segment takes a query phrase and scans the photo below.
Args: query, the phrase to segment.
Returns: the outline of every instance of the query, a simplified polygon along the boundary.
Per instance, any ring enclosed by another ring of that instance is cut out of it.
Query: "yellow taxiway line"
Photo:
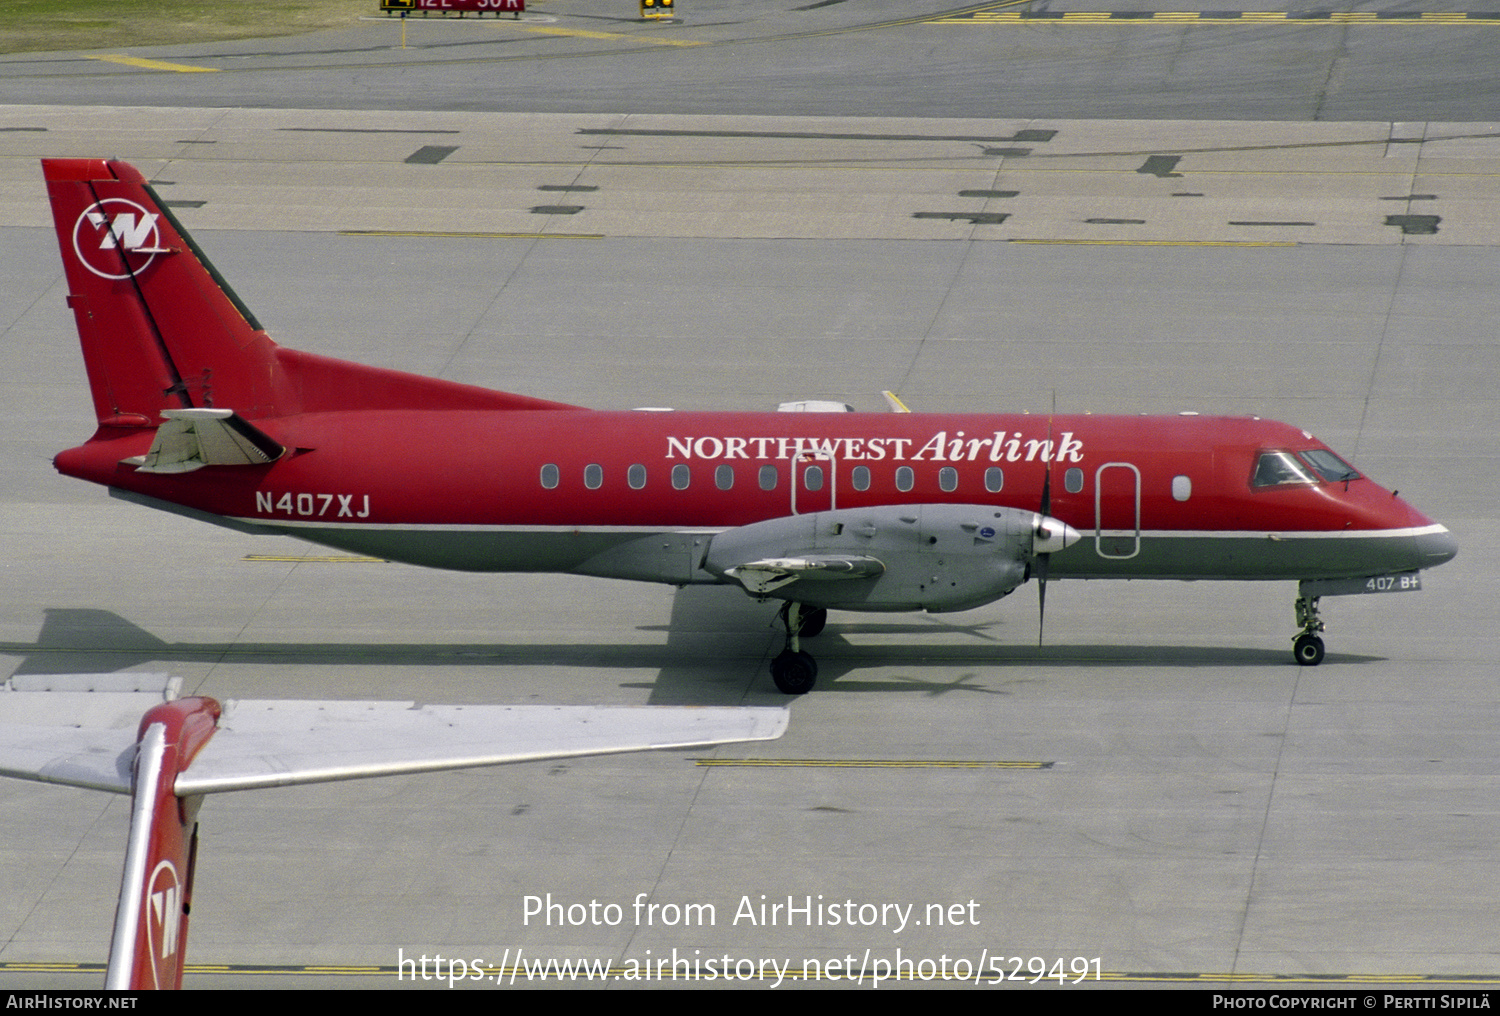
[[[218,72],[217,68],[188,65],[115,54],[117,55],[91,55],[87,58],[91,59],[147,69],[187,73],[210,72]]]

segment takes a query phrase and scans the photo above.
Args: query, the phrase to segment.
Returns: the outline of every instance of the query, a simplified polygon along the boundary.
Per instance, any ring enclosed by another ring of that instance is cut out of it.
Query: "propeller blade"
[[[1050,515],[1050,487],[1054,454],[1053,434],[1056,409],[1056,390],[1054,389],[1051,396],[1051,405],[1049,410],[1046,447],[1047,451],[1046,466],[1042,496],[1041,514],[1045,516]]]
[[[1050,554],[1044,553],[1036,556],[1036,573],[1038,581],[1039,599],[1039,615],[1038,644],[1039,650],[1043,643],[1047,575],[1049,566]]]
[[[1041,498],[1040,513],[1044,519],[1050,517],[1051,507],[1051,483],[1053,451],[1053,424],[1056,407],[1056,393],[1055,388],[1052,393],[1052,404],[1049,412],[1047,442],[1046,447],[1048,451]],[[1039,650],[1043,643],[1045,612],[1046,584],[1050,560],[1050,552],[1036,554],[1036,564],[1039,598],[1038,645]],[[1063,547],[1067,546],[1067,533],[1071,530],[1064,525]],[[1045,523],[1039,523],[1038,534],[1042,534]]]

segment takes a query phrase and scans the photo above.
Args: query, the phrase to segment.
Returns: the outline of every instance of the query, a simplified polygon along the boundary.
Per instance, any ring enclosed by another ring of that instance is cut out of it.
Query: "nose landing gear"
[[[1298,596],[1294,605],[1297,621],[1301,628],[1299,634],[1294,637],[1294,657],[1300,666],[1316,666],[1324,660],[1325,650],[1324,641],[1317,633],[1324,631],[1325,626],[1318,613],[1319,596]]]

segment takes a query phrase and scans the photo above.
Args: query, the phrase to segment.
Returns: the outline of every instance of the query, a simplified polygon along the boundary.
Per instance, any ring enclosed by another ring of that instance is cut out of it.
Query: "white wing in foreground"
[[[173,790],[179,796],[600,754],[775,739],[785,732],[789,715],[784,708],[726,707],[426,705],[378,701],[230,700],[211,739],[179,775]],[[152,706],[177,696],[178,682],[163,675],[110,674],[17,676],[0,686],[0,775],[130,794],[139,719]]]
[[[240,701],[228,703],[215,735],[177,780],[176,794],[185,795],[491,765],[534,760],[778,738],[786,729],[788,714],[783,708],[425,705],[383,702]]]

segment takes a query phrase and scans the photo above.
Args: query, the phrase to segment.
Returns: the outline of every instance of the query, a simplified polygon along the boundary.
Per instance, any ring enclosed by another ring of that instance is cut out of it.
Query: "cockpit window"
[[[1264,488],[1286,485],[1310,485],[1325,481],[1346,481],[1360,478],[1360,474],[1337,455],[1324,449],[1314,449],[1294,453],[1289,451],[1270,451],[1259,453],[1251,482],[1253,488]]]
[[[1292,484],[1313,484],[1318,482],[1311,469],[1290,452],[1284,451],[1270,451],[1259,454],[1250,485],[1255,488],[1262,488]]]
[[[1333,452],[1321,449],[1298,452],[1298,457],[1313,469],[1322,479],[1330,481],[1344,481],[1361,478],[1361,474]]]

